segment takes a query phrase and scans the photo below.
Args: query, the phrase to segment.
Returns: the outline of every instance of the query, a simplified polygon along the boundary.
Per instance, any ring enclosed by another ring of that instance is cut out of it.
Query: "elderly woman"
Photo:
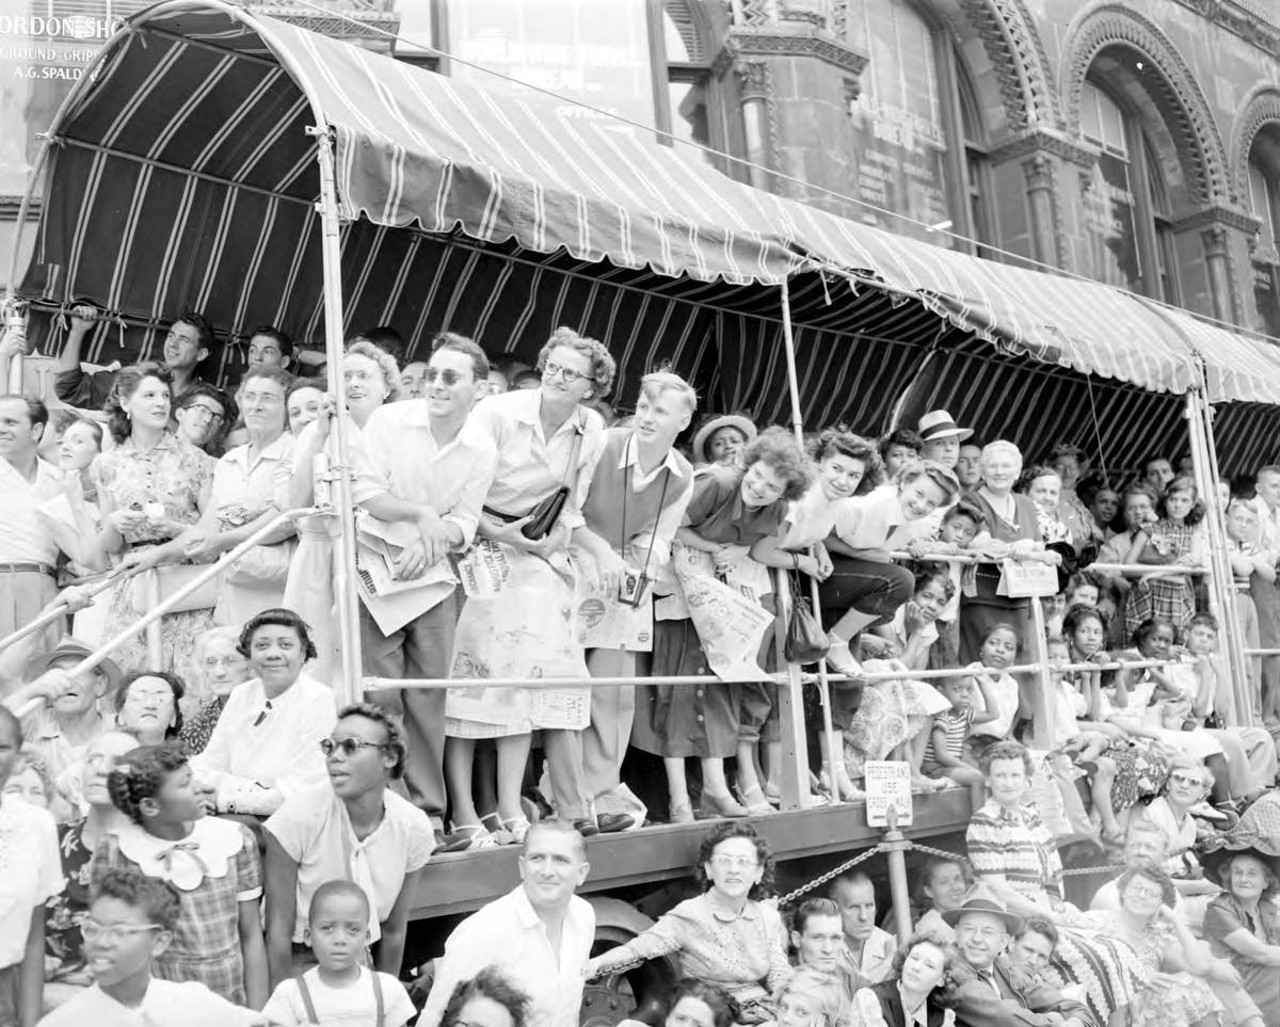
[[[866,494],[839,501],[834,512],[834,533],[827,543],[833,569],[820,588],[823,622],[833,625],[829,636],[833,645],[827,659],[842,673],[855,674],[861,672],[848,647],[849,640],[869,626],[890,621],[899,607],[910,598],[915,583],[911,571],[891,562],[889,554],[929,530],[930,515],[955,501],[961,488],[953,472],[937,464],[917,461],[904,467],[893,481]]]
[[[199,523],[184,536],[185,552],[189,558],[208,562],[239,545],[288,507],[294,437],[285,431],[285,392],[291,377],[279,368],[260,366],[249,370],[242,380],[239,395],[244,425],[250,441],[227,452],[215,466],[209,503]],[[221,580],[214,615],[215,622],[238,626],[261,610],[281,606],[293,547],[294,526],[284,523],[242,556]]]
[[[617,366],[603,344],[563,327],[556,330],[539,353],[540,388],[484,398],[472,411],[466,430],[474,441],[495,454],[495,470],[478,529],[478,541],[463,561],[464,569],[503,566],[508,573],[489,594],[469,596],[457,626],[452,661],[454,678],[588,677],[584,656],[575,641],[573,611],[577,571],[568,554],[571,531],[584,524],[581,510],[591,473],[605,444],[604,420],[585,403],[608,392]],[[534,730],[542,730],[557,815],[591,834],[597,829],[583,796],[581,732],[590,720],[590,691],[585,687],[560,691],[471,688],[451,689],[447,701],[446,776],[454,798],[471,794],[475,740],[494,737],[498,755],[497,806],[504,840],[521,841],[529,825],[520,804],[520,788]],[[494,843],[482,822],[455,822],[455,828],[471,835],[477,847]]]
[[[854,996],[852,1027],[898,1027],[902,1025],[921,1025],[925,1027],[950,1027],[955,1022],[954,1015],[946,1005],[946,994],[953,987],[952,972],[956,959],[956,951],[949,935],[919,930],[895,952],[892,963],[893,973],[889,980],[858,991]]]
[[[167,368],[157,365],[143,365],[119,371],[107,403],[108,427],[117,448],[98,457],[99,501],[103,527],[98,539],[97,567],[104,568],[109,557],[123,556],[120,566],[133,574],[159,569],[159,598],[181,585],[186,574],[173,566],[188,561],[181,538],[208,508],[214,460],[168,431],[171,403],[171,377]],[[196,637],[211,623],[215,589],[201,589],[185,603],[186,610],[165,615],[161,621],[162,666],[185,674],[189,669]],[[112,589],[104,635],[110,638],[138,619],[149,607],[145,578],[126,576]],[[148,664],[146,635],[137,635],[113,654],[123,667]]]
[[[325,766],[319,743],[328,736],[336,720],[333,690],[306,673],[303,665],[317,654],[306,624],[292,610],[276,609],[261,612],[244,626],[238,648],[248,660],[255,677],[233,689],[204,752],[190,760],[193,774],[219,812],[262,816],[274,813],[288,797],[325,781]]]
[[[1160,868],[1144,867],[1128,869],[1118,881],[1120,911],[1089,913],[1089,919],[1100,929],[1128,945],[1137,953],[1145,971],[1145,985],[1137,990],[1129,1006],[1130,1027],[1217,1027],[1222,1006],[1207,982],[1238,983],[1238,976],[1226,961],[1213,959],[1171,909],[1177,893],[1170,877]]]
[[[333,589],[335,545],[340,528],[338,518],[330,515],[310,515],[300,518],[297,527],[299,541],[289,566],[282,607],[296,611],[314,632],[318,642],[315,672],[323,680],[330,680],[341,663],[338,653],[340,642]],[[343,394],[354,429],[352,434],[357,436],[376,408],[399,399],[399,373],[394,358],[360,336],[350,342],[343,360]],[[288,497],[290,508],[307,507],[314,502],[314,466],[316,457],[323,453],[331,465],[337,462],[336,436],[330,431],[335,410],[333,399],[325,397],[313,421],[303,428],[293,447],[293,469]]]
[[[703,894],[678,904],[638,937],[591,960],[586,972],[589,979],[640,959],[654,959],[674,953],[682,974],[723,988],[740,1004],[739,1024],[759,1024],[775,1019],[769,997],[792,973],[786,957],[786,931],[776,907],[761,901],[772,891],[774,862],[767,844],[749,823],[728,821],[719,825],[705,836],[700,847],[696,872]]]
[[[92,983],[92,976],[86,964],[81,925],[88,916],[89,904],[90,862],[100,840],[128,821],[112,803],[107,790],[107,778],[119,758],[137,747],[138,742],[132,735],[114,731],[100,735],[91,742],[80,770],[79,790],[87,807],[88,813],[58,828],[58,838],[64,889],[46,905],[45,928],[46,977],[45,1000],[48,1005],[58,1005]]]
[[[974,541],[973,548],[992,562],[977,563],[974,569],[974,592],[963,596],[960,612],[960,660],[966,664],[979,659],[982,642],[993,625],[1003,622],[1013,625],[1024,646],[1032,636],[1029,600],[999,594],[1003,560],[1029,559],[1044,553],[1036,504],[1027,496],[1014,493],[1013,489],[1022,471],[1022,454],[1012,442],[998,440],[984,447],[981,460],[983,483],[972,498],[985,517],[986,528]]]
[[[1062,864],[1053,839],[1028,796],[1033,765],[1029,751],[1017,742],[997,742],[985,751],[980,762],[991,799],[973,814],[966,833],[967,850],[976,876],[1017,916],[1038,916],[1053,922],[1061,932],[1053,966],[1061,982],[1085,985],[1084,1001],[1102,1024],[1131,1001],[1142,974],[1127,946],[1113,944],[1104,937],[1082,933],[1078,928],[1089,926],[1077,909],[1064,902],[1062,894]]]
[[[329,880],[351,879],[363,886],[370,900],[369,942],[375,943],[375,969],[397,975],[403,959],[409,907],[416,873],[426,863],[434,846],[434,833],[427,815],[389,787],[404,774],[406,750],[400,727],[377,705],[359,703],[340,710],[332,735],[321,740],[329,781],[292,795],[266,822],[267,945],[273,985],[299,971],[301,965],[315,963],[307,944],[307,913],[315,890]]]
[[[205,749],[232,690],[249,679],[251,675],[249,661],[238,649],[239,628],[221,624],[209,629],[197,640],[196,667],[201,679],[200,694],[206,696],[184,721],[179,738],[189,754],[196,755]]]
[[[1211,944],[1213,953],[1230,961],[1242,978],[1243,986],[1257,1009],[1256,1016],[1237,1016],[1239,1027],[1269,1027],[1280,1022],[1280,913],[1273,899],[1280,893],[1280,878],[1276,858],[1253,848],[1224,853],[1215,868],[1225,892],[1208,903],[1203,925],[1203,935]]]

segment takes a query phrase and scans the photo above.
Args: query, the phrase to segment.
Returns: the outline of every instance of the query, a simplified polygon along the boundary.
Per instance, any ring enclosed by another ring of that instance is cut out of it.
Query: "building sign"
[[[1125,159],[1104,151],[1083,183],[1083,201],[1090,248],[1090,266],[1093,279],[1131,290],[1138,290],[1141,285],[1142,270],[1137,243],[1135,217],[1136,206],[1130,185],[1130,166]]]
[[[857,159],[858,198],[885,210],[903,214],[925,226],[946,222],[950,216],[946,191],[945,146],[940,126],[899,106],[876,102],[868,97],[859,97],[851,109]],[[922,235],[923,228],[886,214],[864,208],[861,215],[863,220],[899,234]],[[945,238],[934,234],[929,241],[940,242]]]
[[[0,197],[20,197],[26,191],[42,141],[40,137],[48,129],[57,110],[103,44],[117,29],[123,17],[147,7],[146,0],[0,0]]]
[[[448,0],[448,34],[451,53],[461,59],[652,127],[655,122],[652,72],[645,0]],[[456,61],[450,67],[451,77],[490,89],[521,89],[533,97],[541,95]],[[581,108],[569,107],[576,114],[591,116]]]

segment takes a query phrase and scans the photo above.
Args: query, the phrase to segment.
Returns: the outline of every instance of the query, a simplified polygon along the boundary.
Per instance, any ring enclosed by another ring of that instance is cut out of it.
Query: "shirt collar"
[[[731,923],[740,919],[747,920],[755,920],[757,916],[756,904],[748,899],[740,913],[736,914],[723,908],[711,897],[711,893],[707,891],[704,895],[706,904],[714,919],[722,923]]]
[[[922,1027],[927,1027],[928,1005],[927,996],[916,1009],[911,1009],[907,1004],[906,997],[900,983],[896,985],[903,1010],[911,1024],[918,1024]]]
[[[617,465],[620,471],[634,464],[639,470],[638,449],[638,444],[634,433],[629,435]],[[655,474],[664,468],[675,474],[679,473],[680,469],[674,447],[669,447],[661,464],[651,473]]]
[[[294,438],[290,433],[286,431],[257,453],[257,459],[279,459],[286,455],[285,449],[292,450]],[[228,451],[222,458],[248,468],[249,464],[250,443],[246,443]]]

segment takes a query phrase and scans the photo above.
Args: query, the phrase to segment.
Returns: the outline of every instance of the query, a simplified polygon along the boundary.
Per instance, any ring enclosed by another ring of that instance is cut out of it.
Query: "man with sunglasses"
[[[355,451],[355,502],[373,519],[357,527],[401,543],[393,571],[396,589],[378,596],[362,586],[360,615],[364,673],[387,678],[447,678],[457,614],[452,595],[456,583],[448,557],[470,546],[493,473],[493,454],[460,434],[475,401],[485,394],[489,361],[473,341],[449,332],[436,336],[424,374],[423,397],[380,407],[368,420]],[[404,719],[409,755],[404,777],[409,798],[440,827],[446,804],[443,764],[446,693],[442,690],[396,690],[375,691],[371,698]],[[417,587],[397,587],[414,581]]]

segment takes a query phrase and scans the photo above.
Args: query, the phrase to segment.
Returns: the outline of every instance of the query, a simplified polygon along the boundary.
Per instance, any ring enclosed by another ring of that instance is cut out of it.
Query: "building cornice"
[[[1265,13],[1264,5],[1243,0],[1176,0],[1183,6],[1189,8],[1208,20],[1237,36],[1271,56],[1280,56],[1280,17],[1274,14],[1270,17]]]
[[[742,26],[731,29],[713,66],[718,75],[722,75],[737,60],[754,58],[791,56],[816,58],[849,75],[860,76],[870,60],[868,55],[806,24],[793,22],[784,28],[780,25],[761,28]]]
[[[1074,140],[1058,133],[1042,129],[1034,129],[1023,132],[993,148],[989,155],[992,164],[996,165],[1023,158],[1038,153],[1047,153],[1083,167],[1091,167],[1100,154],[1100,150],[1080,140]]]
[[[1261,224],[1257,219],[1239,210],[1215,205],[1201,209],[1172,223],[1173,230],[1178,233],[1218,226],[1235,229],[1251,236],[1260,230]]]

